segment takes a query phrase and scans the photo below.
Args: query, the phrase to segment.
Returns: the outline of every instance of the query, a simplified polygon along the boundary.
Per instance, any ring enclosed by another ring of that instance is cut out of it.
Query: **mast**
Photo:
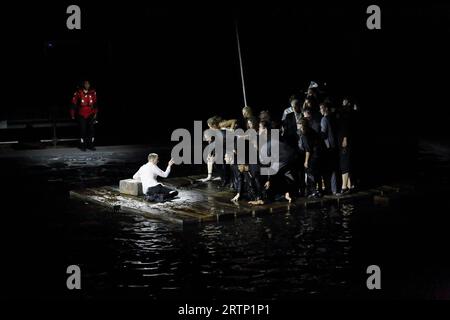
[[[238,27],[237,19],[235,22],[236,37],[238,50],[239,61],[240,67],[241,82],[243,94],[244,104],[244,106],[247,106],[247,102],[245,85],[243,68],[243,64],[241,50],[239,34]]]

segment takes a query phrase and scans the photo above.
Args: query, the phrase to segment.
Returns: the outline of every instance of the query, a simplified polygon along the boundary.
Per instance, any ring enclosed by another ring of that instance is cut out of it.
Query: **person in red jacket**
[[[84,80],[82,87],[75,92],[71,101],[72,106],[70,111],[72,120],[74,120],[78,117],[80,128],[80,147],[84,152],[87,148],[90,150],[95,150],[94,143],[94,123],[95,125],[98,110],[97,107],[97,100],[96,91],[90,87],[90,81]]]

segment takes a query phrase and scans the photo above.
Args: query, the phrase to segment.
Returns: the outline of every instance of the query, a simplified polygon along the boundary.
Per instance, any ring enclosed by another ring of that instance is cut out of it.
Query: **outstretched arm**
[[[169,176],[171,170],[171,166],[174,164],[174,160],[172,158],[169,162],[167,167],[165,171],[163,171],[157,166],[155,166],[155,173],[159,176],[163,178],[165,178]]]
[[[220,121],[219,127],[225,129],[234,129],[235,125],[236,127],[237,120],[235,119],[231,119],[229,120],[225,120],[221,122]]]

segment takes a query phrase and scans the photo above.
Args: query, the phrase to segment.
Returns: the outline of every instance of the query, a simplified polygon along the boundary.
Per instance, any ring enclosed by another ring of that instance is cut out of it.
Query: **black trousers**
[[[263,188],[261,184],[260,178],[259,165],[255,164],[251,164],[253,165],[249,165],[248,171],[243,172],[239,172],[237,165],[236,166],[236,171],[235,171],[237,183],[237,189],[236,191],[246,198],[251,201],[259,200],[263,198]]]
[[[304,165],[305,157],[305,153],[301,152],[299,155],[299,158],[297,163],[298,177],[299,190],[301,195],[305,195],[307,190],[306,186],[307,187],[305,180],[305,177],[306,173]]]
[[[269,200],[273,200],[279,195],[283,195],[288,191],[292,197],[292,195],[296,196],[299,186],[298,180],[299,180],[298,172],[296,163],[289,163],[280,168],[276,174],[270,177],[270,187],[267,191],[267,197]]]
[[[162,202],[166,200],[171,199],[177,196],[179,192],[175,190],[167,187],[160,184],[159,184],[152,187],[148,188],[145,199],[148,201],[157,202]]]
[[[338,183],[339,161],[339,157],[338,150],[334,149],[328,149],[324,154],[324,159],[322,171],[322,176],[324,180],[325,186],[325,193],[334,193],[338,192]]]
[[[309,167],[305,171],[307,179],[306,186],[306,194],[309,195],[315,194],[318,191],[322,191],[318,189],[318,184],[322,185],[321,184],[321,180],[320,171],[318,165],[318,159],[310,159],[309,163]]]
[[[94,124],[95,120],[93,115],[92,115],[87,118],[80,116],[79,117],[80,135],[81,143],[85,145],[93,146],[94,142]]]
[[[224,163],[219,165],[220,167],[220,173],[222,184],[222,186],[225,186],[230,184],[231,181],[232,183],[232,174],[231,165]]]
[[[340,169],[342,174],[349,173],[351,170],[351,151],[349,147],[345,147],[347,148],[340,148],[339,151],[339,155]]]

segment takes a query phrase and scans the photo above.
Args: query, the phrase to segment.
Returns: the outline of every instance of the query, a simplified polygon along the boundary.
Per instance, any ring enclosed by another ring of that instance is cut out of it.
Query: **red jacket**
[[[95,90],[91,89],[86,92],[82,89],[80,89],[75,92],[73,97],[71,101],[72,103],[72,107],[70,111],[72,117],[74,117],[76,113],[84,118],[88,118],[89,116],[97,114],[97,98]]]

